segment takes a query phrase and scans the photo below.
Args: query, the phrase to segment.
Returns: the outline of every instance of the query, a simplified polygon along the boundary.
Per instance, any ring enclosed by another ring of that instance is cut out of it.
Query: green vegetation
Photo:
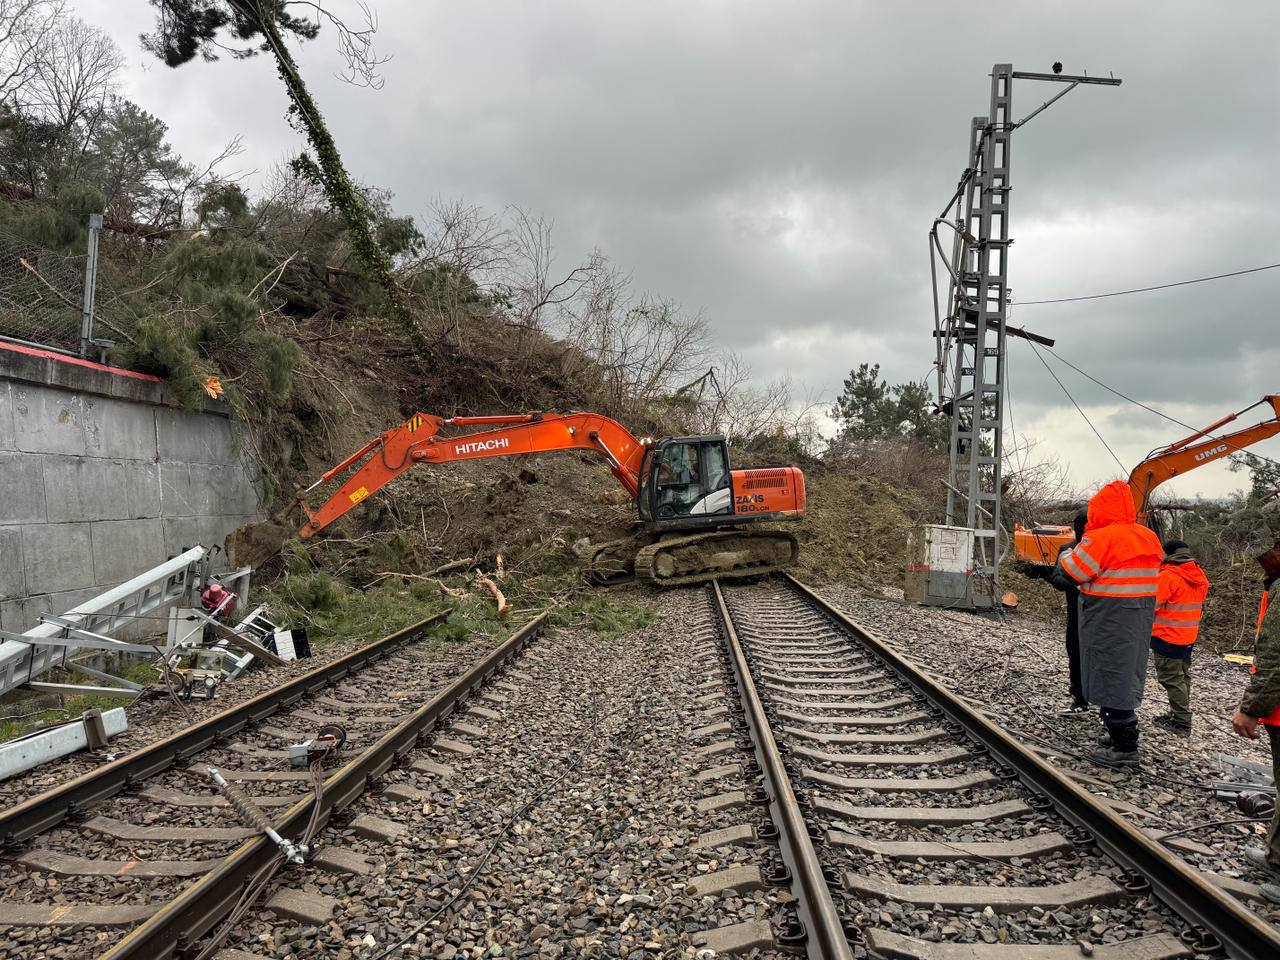
[[[144,45],[171,67],[177,67],[199,56],[206,60],[216,59],[219,53],[228,49],[227,41],[261,43],[231,50],[240,59],[264,51],[273,56],[290,100],[289,119],[306,134],[316,158],[303,153],[293,161],[294,174],[320,184],[333,209],[343,216],[353,253],[384,293],[390,317],[421,358],[428,356],[429,342],[410,311],[398,285],[392,258],[378,241],[374,214],[348,173],[326,123],[300,73],[286,41],[286,33],[302,40],[315,38],[320,30],[318,22],[289,15],[284,4],[254,6],[227,0],[151,0],[158,11],[155,33],[144,38]],[[375,82],[377,61],[366,41],[363,53],[358,52],[362,33],[349,30],[342,22],[329,15],[332,26],[342,34],[342,49],[348,53],[348,63],[369,84]],[[326,15],[323,7],[316,5],[316,13]]]
[[[655,614],[644,600],[622,593],[591,592],[569,572],[557,577],[536,577],[526,585],[510,581],[500,584],[513,609],[509,617],[499,618],[493,597],[485,590],[475,588],[466,574],[443,578],[447,586],[466,595],[452,598],[443,594],[437,584],[419,580],[390,578],[362,591],[323,571],[313,570],[300,573],[288,572],[267,588],[267,601],[278,620],[307,628],[313,648],[322,649],[331,644],[376,639],[443,610],[449,610],[448,621],[434,632],[435,640],[448,644],[467,641],[477,636],[503,638],[550,603],[557,603],[550,618],[554,625],[584,627],[611,638],[649,624]]]
[[[584,626],[608,638],[613,638],[639,629],[649,624],[656,615],[651,606],[620,593],[600,592],[586,595],[556,610],[550,622],[557,625]]]
[[[58,724],[80,717],[85,711],[95,707],[101,710],[128,705],[133,699],[129,697],[117,697],[95,694],[87,694],[63,698],[62,706],[41,711],[33,715],[0,722],[0,743],[46,726]],[[136,665],[123,674],[124,679],[146,685],[159,679],[159,672],[147,661]]]
[[[899,383],[891,387],[880,376],[880,364],[862,363],[845,379],[842,392],[830,413],[840,426],[838,441],[868,442],[906,439],[916,441],[931,449],[945,449],[949,440],[949,419],[938,414],[933,405],[929,388],[924,382]]]

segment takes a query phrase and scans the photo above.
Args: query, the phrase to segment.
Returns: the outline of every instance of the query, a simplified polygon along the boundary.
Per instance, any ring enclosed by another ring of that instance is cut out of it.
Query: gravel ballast
[[[1234,803],[1214,798],[1209,789],[1213,782],[1233,779],[1219,758],[1224,754],[1271,766],[1266,741],[1249,741],[1234,735],[1229,718],[1248,680],[1247,668],[1230,664],[1208,651],[1197,651],[1193,661],[1192,709],[1195,717],[1192,737],[1179,735],[1152,723],[1155,716],[1168,711],[1166,695],[1149,669],[1143,705],[1138,709],[1142,736],[1140,768],[1110,769],[1087,760],[1103,730],[1095,710],[1077,719],[1057,716],[1069,701],[1063,625],[1007,613],[1003,618],[910,604],[829,585],[820,591],[861,625],[895,644],[899,650],[939,676],[955,691],[972,700],[1030,746],[1051,757],[1060,768],[1080,776],[1081,785],[1120,804],[1117,810],[1142,830],[1174,830],[1244,817]],[[1256,884],[1264,880],[1242,860],[1245,846],[1261,844],[1266,824],[1229,824],[1186,833],[1177,852],[1190,864],[1211,873]],[[1247,904],[1260,914],[1280,923],[1280,908],[1256,899]]]
[[[337,911],[326,925],[303,925],[261,911],[237,927],[227,945],[263,956],[375,957],[406,934],[410,939],[399,955],[413,957],[698,957],[698,932],[781,914],[782,891],[773,887],[699,895],[697,885],[728,869],[769,865],[771,845],[697,848],[700,834],[764,820],[761,807],[698,802],[755,787],[740,772],[716,769],[748,763],[746,752],[734,744],[713,755],[697,751],[736,736],[709,730],[728,718],[720,707],[733,709],[704,590],[663,593],[652,600],[657,618],[646,628],[617,637],[579,628],[558,629],[541,638],[477,701],[484,714],[464,712],[438,732],[438,739],[464,743],[470,752],[432,748],[425,754],[452,773],[412,772],[410,761],[386,773],[382,786],[408,785],[419,791],[413,801],[392,801],[376,792],[364,796],[322,834],[324,844],[339,843],[375,865],[367,876],[282,873],[275,885],[337,898]],[[404,835],[386,842],[361,837],[344,825],[367,813],[405,824]],[[442,916],[420,929],[453,895],[459,898]],[[458,895],[464,883],[483,861],[472,887]]]

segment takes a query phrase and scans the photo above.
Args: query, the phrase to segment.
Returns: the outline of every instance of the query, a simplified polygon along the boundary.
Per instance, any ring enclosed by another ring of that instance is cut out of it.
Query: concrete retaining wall
[[[243,431],[223,404],[209,404],[202,414],[177,410],[162,382],[44,353],[0,345],[0,629],[21,632],[33,626],[41,613],[59,612],[136,575],[195,544],[221,545],[230,530],[262,516],[257,472],[246,452]]]

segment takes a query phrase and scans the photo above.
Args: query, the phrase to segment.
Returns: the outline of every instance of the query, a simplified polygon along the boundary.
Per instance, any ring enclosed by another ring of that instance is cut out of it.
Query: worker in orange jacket
[[[1092,759],[1109,766],[1137,764],[1139,735],[1136,711],[1142,700],[1147,664],[1147,652],[1154,619],[1159,568],[1164,553],[1158,536],[1137,522],[1135,505],[1129,483],[1117,481],[1105,485],[1089,502],[1085,535],[1076,547],[1060,555],[1052,577],[1058,584],[1072,582],[1078,587],[1080,610],[1080,645],[1083,691],[1088,702],[1098,705],[1107,731]]]
[[[1164,544],[1165,559],[1160,568],[1155,615],[1150,643],[1157,680],[1167,693],[1170,711],[1155,718],[1154,723],[1188,736],[1192,728],[1192,714],[1190,707],[1192,650],[1198,637],[1204,603],[1210,584],[1204,572],[1191,555],[1189,546],[1181,540],[1172,540]]]

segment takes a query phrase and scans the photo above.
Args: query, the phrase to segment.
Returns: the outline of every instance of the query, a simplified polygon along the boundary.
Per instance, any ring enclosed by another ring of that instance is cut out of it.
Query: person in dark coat
[[[1076,582],[1068,577],[1057,578],[1050,576],[1047,582],[1065,594],[1066,608],[1066,624],[1065,645],[1068,659],[1070,704],[1058,714],[1063,717],[1081,717],[1090,713],[1090,706],[1084,695],[1080,658],[1079,619],[1079,592]],[[1087,512],[1081,511],[1073,518],[1074,542],[1060,548],[1059,556],[1075,548],[1082,541],[1087,521]]]
[[[1052,576],[1056,582],[1074,581],[1079,591],[1080,624],[1079,629],[1083,691],[1088,702],[1098,705],[1108,734],[1091,758],[1105,765],[1135,765],[1138,761],[1139,732],[1136,711],[1142,700],[1148,660],[1148,646],[1154,619],[1159,569],[1164,553],[1159,537],[1137,521],[1132,490],[1127,482],[1115,481],[1104,486],[1089,502],[1085,534],[1078,546],[1061,554]]]
[[[1257,558],[1264,574],[1262,602],[1258,619],[1254,653],[1254,664],[1249,685],[1231,719],[1235,732],[1243,737],[1259,739],[1260,727],[1266,731],[1270,744],[1275,782],[1280,785],[1280,540],[1274,548]],[[1280,807],[1276,807],[1266,837],[1266,847],[1246,847],[1245,858],[1250,864],[1268,876],[1269,881],[1260,885],[1261,893],[1273,903],[1280,903]]]

